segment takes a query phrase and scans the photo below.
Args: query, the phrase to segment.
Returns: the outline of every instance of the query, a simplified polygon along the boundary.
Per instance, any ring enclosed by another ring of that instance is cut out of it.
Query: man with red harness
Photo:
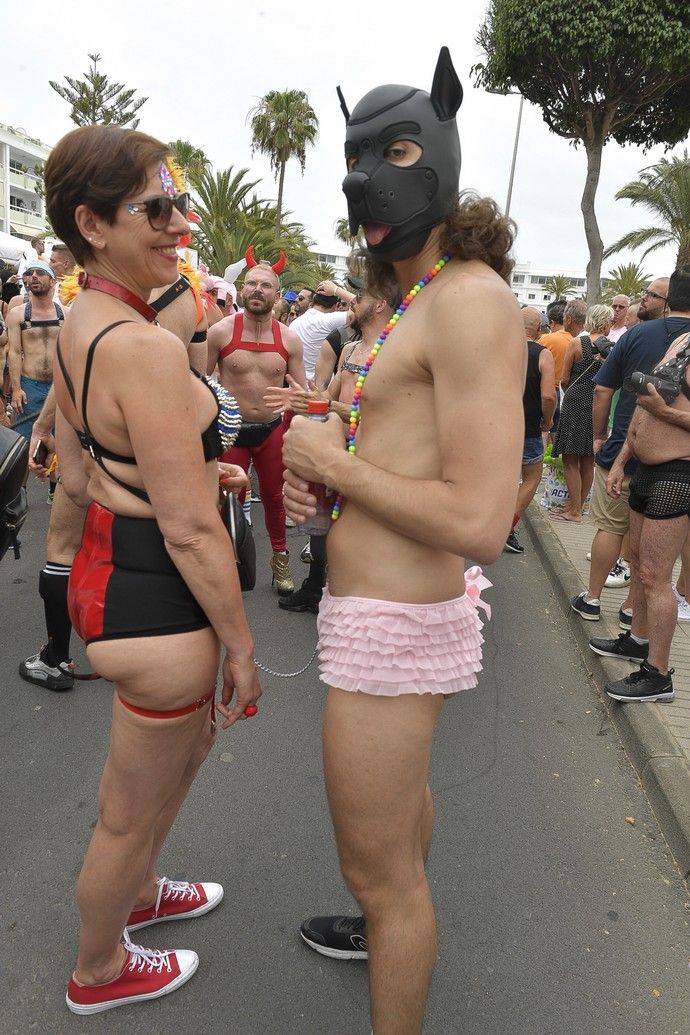
[[[282,442],[285,425],[265,404],[263,398],[268,388],[283,385],[287,373],[301,385],[306,386],[301,341],[290,329],[273,318],[272,309],[279,296],[278,274],[284,266],[284,253],[275,265],[255,262],[251,247],[247,253],[248,272],[240,292],[244,312],[226,317],[208,331],[208,371],[212,372],[217,363],[221,382],[237,399],[242,417],[242,427],[234,446],[221,458],[227,462],[237,464],[247,471],[251,462],[257,472],[266,525],[272,548],[271,570],[278,594],[282,596],[294,592],[294,581],[289,568],[282,489],[283,484]]]

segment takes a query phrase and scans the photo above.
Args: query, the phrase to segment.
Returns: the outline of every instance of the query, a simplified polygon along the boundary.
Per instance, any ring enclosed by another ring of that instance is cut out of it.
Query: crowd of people
[[[320,677],[328,687],[323,724],[323,766],[342,875],[361,912],[308,918],[299,932],[311,949],[336,959],[368,959],[372,1029],[375,1035],[420,1035],[437,950],[435,918],[425,868],[434,823],[428,777],[432,744],[444,700],[476,685],[481,668],[483,591],[490,586],[478,565],[493,563],[502,551],[523,552],[515,528],[539,485],[546,438],[562,458],[570,498],[551,518],[579,523],[592,485],[592,578],[572,606],[584,620],[599,619],[599,592],[627,551],[631,573],[626,630],[615,640],[591,640],[596,652],[640,661],[640,671],[606,687],[614,700],[669,700],[674,696],[667,656],[677,609],[670,581],[672,564],[686,542],[690,512],[690,269],[653,281],[635,308],[621,295],[610,306],[555,302],[548,308],[549,333],[538,310],[517,307],[509,285],[514,227],[490,199],[459,192],[460,148],[456,119],[463,93],[446,48],[441,49],[431,91],[392,85],[375,87],[350,111],[339,94],[346,127],[344,188],[351,231],[363,230],[367,248],[346,287],[330,281],[281,292],[282,257],[274,264],[248,254],[221,274],[195,273],[180,263],[179,248],[189,242],[190,198],[165,144],[143,133],[116,126],[82,126],[59,141],[45,165],[46,207],[59,240],[45,261],[40,241],[20,272],[5,279],[0,343],[7,356],[7,421],[30,442],[31,470],[51,480],[52,510],[40,586],[48,642],[19,666],[22,679],[53,691],[69,690],[77,677],[69,654],[72,629],[84,641],[93,671],[113,684],[110,742],[99,790],[98,818],[76,887],[81,923],[76,965],[66,987],[69,1010],[87,1015],[169,994],[190,979],[200,964],[196,951],[148,949],[131,941],[131,933],[150,924],[201,916],[223,901],[221,882],[171,880],[159,870],[160,849],[218,732],[259,715],[260,684],[231,541],[219,512],[220,488],[245,496],[255,470],[271,549],[270,573],[282,610],[317,613]],[[309,540],[309,576],[296,589],[287,550],[286,520],[308,527],[320,501],[313,486],[327,487],[330,530]],[[324,421],[302,419],[319,402]],[[175,478],[159,458],[175,455]]]
[[[514,525],[506,544],[507,552],[524,552],[514,527],[540,485],[545,442],[553,441],[553,456],[561,456],[568,494],[565,504],[549,508],[551,520],[580,523],[591,490],[589,518],[596,529],[591,548],[589,585],[570,604],[583,621],[599,621],[601,613],[600,598],[604,588],[627,587],[627,596],[619,612],[620,635],[613,639],[592,638],[589,645],[596,654],[637,662],[640,668],[621,680],[610,681],[604,688],[611,699],[622,702],[671,701],[675,697],[669,660],[675,622],[690,621],[690,606],[686,599],[686,576],[690,569],[690,392],[686,373],[690,340],[690,267],[680,267],[669,277],[656,277],[635,301],[617,294],[609,306],[557,301],[546,309],[551,331],[541,335],[541,313],[526,307],[522,312],[530,349],[524,403],[526,429],[522,481]],[[680,556],[683,564],[675,587],[672,581],[673,567]],[[550,371],[556,385],[551,393]]]
[[[489,585],[477,564],[495,561],[505,543],[519,480],[525,340],[510,286],[513,227],[492,200],[458,192],[461,153],[455,117],[463,94],[447,49],[442,48],[430,91],[390,85],[375,88],[350,111],[341,93],[347,167],[343,185],[353,235],[361,225],[368,248],[347,288],[329,281],[303,286],[292,299],[280,291],[280,268],[247,253],[239,294],[233,268],[198,279],[180,266],[178,249],[189,242],[190,199],[162,143],[145,134],[115,126],[82,126],[59,141],[45,165],[46,209],[60,241],[47,260],[30,256],[6,319],[11,419],[31,441],[31,469],[41,477],[57,473],[41,588],[48,634],[46,647],[20,665],[22,678],[53,691],[71,688],[75,677],[69,649],[72,628],[84,640],[91,667],[113,685],[110,745],[100,785],[98,818],[76,888],[81,924],[76,966],[67,986],[68,1009],[83,1016],[168,994],[187,982],[200,963],[195,951],[147,949],[131,941],[131,932],[160,921],[198,917],[222,902],[222,883],[173,881],[159,872],[160,849],[217,732],[259,715],[260,686],[230,538],[219,512],[219,486],[245,493],[250,463],[256,472],[272,551],[270,572],[284,610],[318,610],[321,679],[328,687],[324,719],[324,769],[342,874],[362,914],[311,917],[299,934],[313,950],[336,958],[368,958],[372,1028],[376,1035],[419,1035],[436,955],[435,917],[424,869],[434,821],[427,778],[434,731],[445,699],[476,685],[481,663],[483,590]],[[308,525],[317,513],[313,485],[328,487],[329,533],[311,538],[309,576],[296,591],[286,552],[285,521]],[[475,464],[499,433],[482,401],[490,392],[501,415],[503,449],[495,465]],[[80,267],[78,280],[54,266],[61,253]],[[318,400],[326,420],[306,421],[300,415]],[[57,283],[72,286],[69,303],[55,297]],[[175,478],[159,456],[175,455]],[[402,448],[414,423],[415,449]],[[414,168],[423,153],[425,180]],[[459,303],[469,316],[457,324]]]

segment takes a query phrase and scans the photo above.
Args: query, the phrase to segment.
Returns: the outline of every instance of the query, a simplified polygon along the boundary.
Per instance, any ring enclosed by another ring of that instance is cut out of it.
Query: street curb
[[[666,725],[660,713],[662,704],[622,704],[612,701],[604,692],[604,684],[631,672],[630,665],[594,654],[589,648],[588,641],[592,635],[604,635],[607,630],[613,637],[619,632],[607,626],[605,618],[598,623],[585,623],[571,609],[569,601],[583,589],[580,576],[552,528],[543,509],[533,502],[522,517],[536,551],[543,563],[569,620],[569,624],[611,720],[618,732],[630,760],[640,779],[671,850],[685,880],[690,879],[690,767],[679,745]]]

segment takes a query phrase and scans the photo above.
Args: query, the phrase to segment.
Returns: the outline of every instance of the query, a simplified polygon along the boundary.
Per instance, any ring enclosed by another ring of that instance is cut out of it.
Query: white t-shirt
[[[318,309],[311,308],[290,323],[290,330],[295,332],[302,342],[304,363],[306,375],[309,380],[313,380],[315,376],[315,367],[321,344],[334,329],[340,329],[346,325],[348,313],[343,311],[331,312],[324,312]]]
[[[618,328],[612,328],[607,336],[612,342],[616,343],[621,336],[628,330],[624,325]]]

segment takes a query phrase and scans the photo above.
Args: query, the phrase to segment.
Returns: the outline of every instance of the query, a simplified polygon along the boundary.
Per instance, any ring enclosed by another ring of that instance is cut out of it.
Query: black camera
[[[592,342],[592,350],[595,355],[600,355],[605,359],[609,354],[614,345],[614,343],[604,336],[601,336]]]
[[[647,394],[647,385],[652,385],[667,404],[671,404],[681,392],[681,379],[686,371],[672,368],[663,372],[663,376],[656,376],[639,371],[635,371],[623,382],[623,387],[627,390],[638,395]]]

